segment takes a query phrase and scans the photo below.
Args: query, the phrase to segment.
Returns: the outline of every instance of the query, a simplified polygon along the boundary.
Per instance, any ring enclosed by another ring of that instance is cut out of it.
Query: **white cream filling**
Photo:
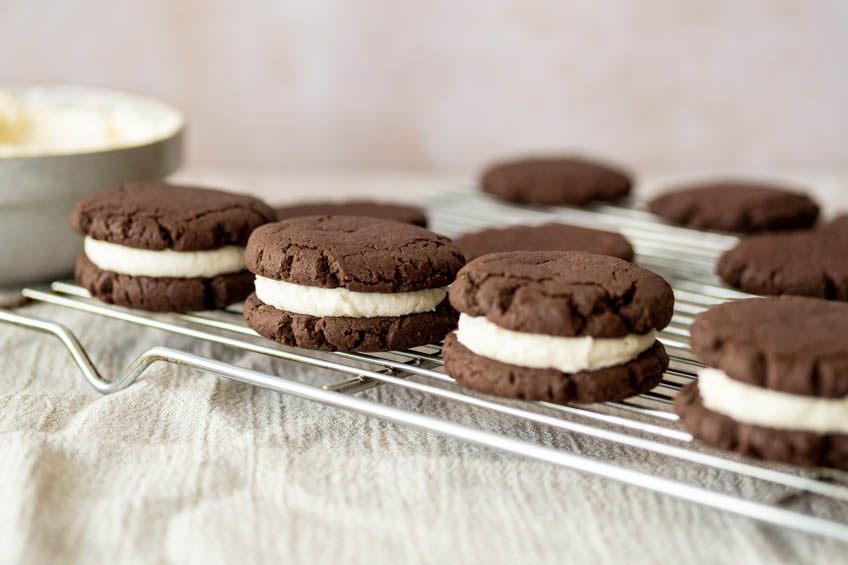
[[[723,371],[713,368],[704,368],[699,372],[698,389],[705,407],[742,423],[780,429],[789,429],[823,433],[848,433],[848,398],[822,398],[792,394],[763,388],[738,381],[731,378]]]
[[[315,316],[368,318],[386,316],[398,316],[433,311],[444,300],[449,287],[443,287],[410,292],[382,293],[355,292],[342,288],[324,288],[307,286],[256,276],[255,285],[256,295],[263,303],[279,309],[294,313]]]
[[[621,338],[563,337],[513,331],[502,328],[490,322],[483,316],[476,317],[465,314],[460,314],[457,336],[458,341],[475,354],[505,363],[532,368],[554,369],[567,373],[598,369],[623,364],[634,359],[653,345],[656,337],[653,331],[646,334],[630,334]]]
[[[232,273],[244,270],[244,247],[231,245],[212,250],[195,251],[151,250],[133,248],[87,237],[84,242],[84,251],[89,260],[100,269],[133,276],[184,278],[208,278],[223,274]]]

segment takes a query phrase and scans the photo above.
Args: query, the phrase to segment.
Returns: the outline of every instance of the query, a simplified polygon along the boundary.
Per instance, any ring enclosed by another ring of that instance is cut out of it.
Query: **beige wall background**
[[[832,0],[813,2],[777,0],[698,1],[653,0],[565,1],[518,0],[411,2],[385,0],[245,1],[56,1],[3,0],[0,6],[0,81],[68,81],[124,88],[159,96],[184,108],[191,119],[189,159],[193,165],[307,168],[405,167],[469,172],[495,156],[537,150],[577,149],[614,158],[637,168],[673,170],[716,168],[848,168],[848,1]]]

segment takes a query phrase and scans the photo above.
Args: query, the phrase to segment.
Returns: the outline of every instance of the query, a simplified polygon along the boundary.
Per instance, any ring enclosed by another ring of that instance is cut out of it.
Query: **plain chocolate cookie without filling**
[[[334,202],[308,202],[276,207],[277,220],[283,220],[296,217],[319,215],[336,215],[359,216],[399,221],[425,227],[427,226],[427,218],[423,209],[418,207],[391,203],[359,200],[354,201]]]
[[[813,200],[803,193],[787,190],[779,186],[745,181],[719,180],[673,189],[653,199],[649,204],[650,211],[672,223],[698,229],[740,232],[751,232],[808,228],[814,224],[819,214],[819,208]]]
[[[459,236],[454,241],[462,250],[468,262],[485,254],[513,251],[579,251],[612,256],[631,261],[634,256],[634,251],[627,239],[616,233],[557,223],[547,223],[536,226],[509,226],[501,228],[484,229],[480,231]]]
[[[717,265],[717,274],[728,284],[749,293],[773,295],[786,294],[806,296],[844,301],[848,300],[848,232],[844,232],[835,224],[831,228],[775,234],[759,234],[744,239],[738,245],[721,256]]]
[[[611,201],[629,194],[632,184],[631,178],[624,172],[613,167],[586,159],[568,156],[556,158],[531,158],[498,163],[488,168],[482,175],[481,184],[484,191],[507,201],[519,203],[557,205],[579,205],[592,201]]]

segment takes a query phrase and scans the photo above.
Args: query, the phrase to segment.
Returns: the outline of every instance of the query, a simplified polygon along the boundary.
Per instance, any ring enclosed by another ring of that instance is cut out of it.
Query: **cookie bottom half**
[[[318,317],[285,311],[263,303],[254,292],[245,302],[244,315],[247,325],[265,337],[288,346],[327,351],[374,352],[402,349],[438,342],[456,327],[458,316],[446,299],[433,311],[392,317],[357,318],[353,317]]]
[[[460,385],[481,392],[503,397],[559,403],[588,403],[619,400],[650,390],[660,382],[663,373],[668,366],[668,357],[663,346],[658,342],[628,363],[596,370],[573,373],[566,373],[553,369],[528,368],[504,363],[475,354],[459,342],[453,333],[446,338],[442,354],[448,374],[457,380]]]
[[[234,273],[220,275],[210,278],[195,278],[183,279],[179,278],[134,276],[102,270],[82,254],[77,260],[75,268],[75,277],[78,284],[86,289],[95,297],[106,303],[151,311],[181,312],[217,309],[242,300],[252,292],[254,275],[246,270]]]
[[[818,467],[824,466],[848,470],[848,434],[821,434],[799,430],[778,429],[743,423],[705,407],[696,383],[690,383],[676,397],[674,407],[686,430],[705,443],[721,449],[766,460]]]

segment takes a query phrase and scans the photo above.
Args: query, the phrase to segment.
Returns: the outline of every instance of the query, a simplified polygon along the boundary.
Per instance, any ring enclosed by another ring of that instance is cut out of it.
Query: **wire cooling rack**
[[[663,225],[637,205],[596,205],[586,208],[543,208],[506,205],[470,190],[437,198],[427,206],[433,230],[449,236],[487,226],[555,221],[619,231],[635,245],[636,262],[664,276],[674,288],[676,303],[671,325],[657,335],[669,353],[671,365],[656,389],[623,401],[583,406],[564,406],[541,402],[509,401],[461,391],[443,371],[439,345],[375,354],[345,353],[324,354],[285,347],[261,338],[245,325],[238,308],[189,314],[154,314],[107,305],[92,299],[83,288],[62,281],[45,288],[24,288],[21,300],[0,310],[0,320],[55,335],[61,340],[89,383],[100,393],[114,393],[128,386],[153,362],[167,362],[211,372],[223,377],[372,416],[492,448],[619,481],[780,526],[848,541],[848,524],[787,507],[800,496],[824,497],[846,507],[842,515],[848,517],[848,473],[829,469],[810,470],[759,462],[699,447],[695,450],[692,436],[683,430],[671,408],[674,395],[695,377],[701,364],[690,354],[688,329],[694,316],[714,304],[750,296],[725,287],[713,273],[717,256],[738,241],[734,236],[701,232]],[[412,409],[395,407],[356,396],[360,392],[376,386],[400,387],[443,400],[472,406],[504,419],[531,421],[560,433],[570,433],[628,447],[648,455],[661,455],[685,463],[785,487],[783,497],[769,501],[757,501],[694,484],[650,474],[627,465],[607,462],[434,416]],[[20,307],[34,300],[285,360],[328,369],[344,376],[337,383],[321,386],[306,384],[165,347],[155,347],[142,354],[118,376],[104,380],[72,332],[57,323],[21,313]]]

